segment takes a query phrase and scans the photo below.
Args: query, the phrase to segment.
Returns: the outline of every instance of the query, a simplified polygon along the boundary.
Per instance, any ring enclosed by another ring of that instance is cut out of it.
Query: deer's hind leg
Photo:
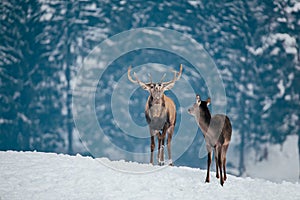
[[[219,174],[218,161],[216,153],[216,150],[214,153],[215,162],[216,168],[216,178],[219,178]]]
[[[172,156],[170,155],[172,155],[171,152],[171,143],[174,130],[174,125],[172,125],[166,130],[168,131],[166,131],[168,135],[167,140],[168,155],[169,161],[169,165],[172,166],[173,166]]]
[[[224,182],[222,170],[223,170],[222,161],[222,146],[217,146],[216,150],[217,154],[218,165],[220,173],[220,183],[223,187]]]
[[[224,179],[225,182],[227,178],[226,173],[226,156],[227,150],[229,145],[227,144],[225,145],[223,145],[222,148],[222,158],[223,156],[222,161],[223,165]]]

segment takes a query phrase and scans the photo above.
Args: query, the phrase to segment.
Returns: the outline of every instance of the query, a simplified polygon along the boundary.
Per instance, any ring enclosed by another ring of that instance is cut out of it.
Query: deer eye
[[[150,89],[151,87],[153,90],[154,86],[155,85],[150,85]]]
[[[161,87],[161,84],[159,82],[158,86]]]

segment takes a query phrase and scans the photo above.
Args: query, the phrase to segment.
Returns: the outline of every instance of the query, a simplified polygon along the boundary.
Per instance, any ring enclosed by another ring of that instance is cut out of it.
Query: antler
[[[150,82],[151,84],[152,82],[152,77],[150,73],[148,73],[149,78]]]
[[[163,83],[162,82],[164,79],[166,75],[166,72],[162,77],[159,83]]]
[[[137,81],[132,79],[131,74],[130,76],[131,66],[129,66],[127,76],[128,74],[128,78],[131,82],[136,83],[137,83]]]
[[[135,73],[134,71],[134,75],[136,78],[136,80],[133,79],[130,74],[131,70],[131,65],[128,69],[128,74],[127,72],[128,78],[129,80],[134,83],[138,83],[139,82]]]
[[[128,69],[128,75],[127,73],[128,77],[128,78],[131,82],[141,84],[139,85],[144,85],[145,83],[140,81],[137,76],[135,72],[133,74],[136,80],[133,79],[130,74],[131,70],[131,65]]]
[[[182,63],[180,66],[180,71],[178,72],[174,70],[174,76],[173,80],[167,82],[163,82],[164,85],[167,85],[175,82],[175,81],[179,80],[180,76],[181,78],[182,70]],[[163,75],[163,77],[162,80],[164,77]]]
[[[181,63],[180,68],[179,72],[178,72],[174,70],[174,76],[173,80],[166,82],[162,82],[166,75],[166,74],[163,75],[160,81],[161,84],[165,85],[165,86],[173,83],[178,80],[181,76],[182,72],[182,65]],[[131,82],[140,84],[141,85],[145,85],[145,83],[140,81],[137,76],[135,72],[133,74],[135,78],[135,81],[130,74],[131,70],[131,65],[128,69],[128,78]],[[152,78],[150,74],[148,74],[150,81],[151,84],[152,82]]]

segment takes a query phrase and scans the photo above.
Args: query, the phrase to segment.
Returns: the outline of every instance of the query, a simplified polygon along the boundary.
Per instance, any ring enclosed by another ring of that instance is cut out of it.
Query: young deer
[[[170,161],[170,165],[173,165],[171,155],[171,142],[174,129],[176,121],[176,107],[172,99],[168,97],[164,94],[164,91],[169,90],[173,87],[175,83],[180,77],[182,73],[182,65],[180,65],[180,71],[178,72],[175,71],[173,80],[166,82],[162,82],[164,75],[159,83],[152,83],[152,79],[150,75],[150,83],[145,83],[139,80],[136,74],[134,72],[135,80],[130,76],[131,67],[128,68],[128,78],[131,82],[139,84],[142,88],[150,93],[145,107],[145,115],[147,122],[149,126],[151,138],[151,152],[150,163],[153,164],[153,153],[155,146],[154,136],[157,136],[158,140],[158,164],[163,166],[164,162],[164,144],[166,133],[168,134],[167,143],[168,152],[168,156]]]
[[[223,186],[225,180],[227,179],[226,174],[226,153],[231,139],[232,129],[231,123],[229,119],[226,115],[216,114],[212,118],[208,107],[211,101],[209,97],[206,101],[201,101],[200,95],[196,95],[196,103],[190,108],[188,110],[189,113],[194,116],[196,121],[202,132],[204,136],[208,153],[207,170],[206,182],[210,182],[210,177],[209,172],[212,159],[212,150],[214,150],[215,159],[216,165],[216,177],[219,178],[219,169],[220,171],[220,184]],[[224,177],[222,176],[224,172]]]

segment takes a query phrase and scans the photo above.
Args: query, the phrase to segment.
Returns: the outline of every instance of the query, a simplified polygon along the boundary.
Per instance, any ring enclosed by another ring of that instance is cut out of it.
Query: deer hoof
[[[163,166],[164,165],[164,161],[159,161],[158,164],[159,166]]]
[[[222,187],[224,185],[224,181],[221,180],[220,183]]]

